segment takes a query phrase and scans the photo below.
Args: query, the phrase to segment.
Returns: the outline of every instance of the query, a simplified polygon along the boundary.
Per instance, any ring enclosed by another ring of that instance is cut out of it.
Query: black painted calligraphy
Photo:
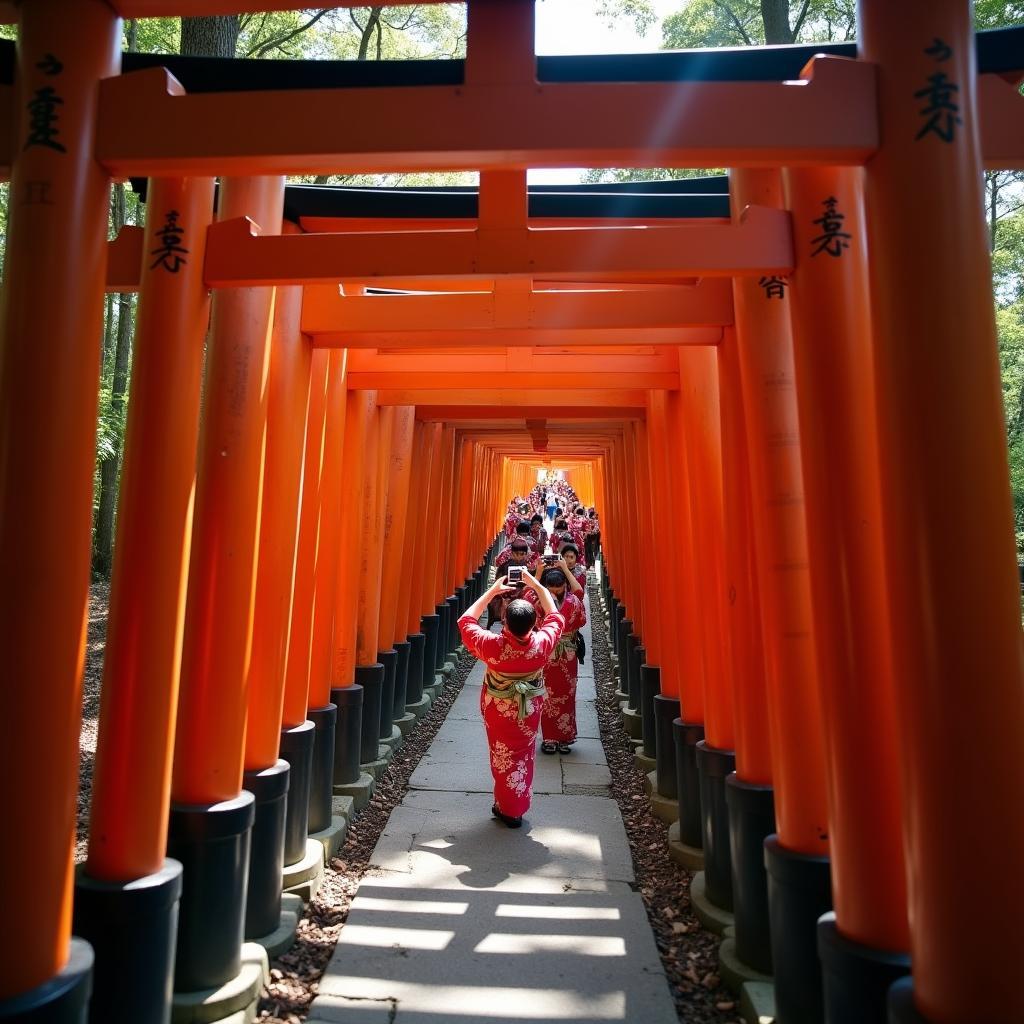
[[[841,257],[843,249],[849,248],[850,233],[841,230],[846,216],[838,210],[838,201],[833,195],[822,201],[825,210],[821,217],[815,219],[812,223],[820,227],[821,233],[810,242],[814,247],[811,253],[812,258],[824,252],[833,257]]]
[[[774,275],[770,276],[762,276],[759,280],[759,285],[764,289],[766,299],[783,299],[785,296],[785,289],[787,282],[785,278]]]
[[[918,114],[925,121],[915,137],[916,142],[929,135],[934,135],[947,144],[954,140],[957,125],[962,125],[958,103],[959,85],[950,78],[945,71],[941,70],[927,77],[925,86],[914,93],[914,98],[924,103]],[[937,63],[942,63],[951,58],[953,50],[942,40],[937,38],[923,52]]]
[[[66,152],[64,145],[58,141],[59,132],[58,123],[58,108],[63,105],[63,100],[52,86],[45,86],[37,89],[27,106],[29,117],[29,133],[24,149],[39,146],[49,148],[62,153]]]
[[[159,241],[157,248],[150,250],[150,255],[157,257],[150,266],[150,270],[162,267],[171,273],[177,273],[182,265],[187,263],[186,257],[189,253],[189,249],[182,245],[186,229],[178,223],[179,212],[175,210],[169,210],[166,215],[164,226],[154,233]]]

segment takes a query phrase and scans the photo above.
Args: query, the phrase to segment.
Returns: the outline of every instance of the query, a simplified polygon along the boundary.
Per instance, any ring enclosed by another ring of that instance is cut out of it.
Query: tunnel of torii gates
[[[27,0],[2,12],[20,23],[18,51],[3,51],[0,150],[11,181],[0,369],[4,692],[4,841],[0,846],[0,905],[10,920],[0,963],[0,1020],[65,1021],[94,1020],[164,1021],[173,998],[226,983],[240,970],[240,943],[277,925],[283,867],[307,855],[306,836],[330,833],[332,789],[359,784],[395,722],[416,714],[457,636],[454,617],[481,590],[507,502],[553,465],[601,515],[605,596],[626,710],[656,761],[658,794],[678,801],[678,845],[703,858],[707,900],[734,913],[736,961],[773,977],[780,1022],[886,1020],[957,1024],[1024,1020],[1018,975],[1024,956],[1024,709],[1019,601],[981,169],[1024,167],[1023,30],[972,34],[969,0],[859,0],[859,45],[602,58],[534,58],[532,3],[470,0],[466,61],[301,64],[120,57],[120,17],[237,12],[242,0]],[[101,315],[106,289],[140,291],[87,860],[72,871]],[[727,179],[527,192],[525,167],[728,166]],[[480,190],[286,189],[284,175],[479,169]],[[144,179],[148,223],[107,241],[109,181]]]

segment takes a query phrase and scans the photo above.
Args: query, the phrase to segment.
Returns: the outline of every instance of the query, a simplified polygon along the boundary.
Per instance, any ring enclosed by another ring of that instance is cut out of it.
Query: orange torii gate
[[[1022,795],[1019,607],[979,180],[981,167],[1022,167],[1021,98],[1003,73],[975,74],[968,3],[860,0],[861,60],[817,58],[799,81],[537,82],[531,4],[472,0],[462,83],[328,89],[290,89],[187,94],[163,69],[117,74],[118,17],[236,11],[243,2],[23,0],[16,81],[0,102],[0,162],[11,168],[12,199],[0,362],[0,543],[11,580],[1,618],[13,682],[4,766],[14,775],[0,888],[10,906],[29,870],[46,881],[19,947],[0,963],[0,1015],[83,1019],[92,953],[71,935],[74,760],[88,576],[88,517],[99,318],[104,287],[141,289],[134,387],[147,399],[130,413],[88,863],[79,876],[75,915],[97,947],[95,1020],[164,1012],[180,889],[176,988],[187,992],[239,976],[241,940],[277,918],[282,863],[303,864],[307,831],[331,846],[330,792],[359,791],[451,648],[454,615],[476,587],[505,502],[536,460],[576,455],[589,467],[603,522],[620,677],[663,796],[670,787],[666,737],[673,733],[681,857],[702,845],[708,913],[735,905],[737,968],[773,968],[780,1020],[818,1019],[824,973],[828,1019],[882,1019],[890,981],[914,968],[892,991],[893,1019],[967,1023],[1005,1012],[1021,943],[964,947],[963,935],[993,930],[1023,899],[1011,884],[1000,906],[965,900],[950,881],[969,874],[1009,880],[1024,851],[1024,830],[998,799]],[[732,220],[555,224],[527,217],[525,166],[731,166]],[[479,222],[283,226],[284,173],[480,168]],[[110,176],[151,176],[146,231],[106,244],[105,197]],[[287,847],[268,839],[289,777],[308,783],[312,799],[288,802]],[[211,286],[216,292],[197,478],[200,356]],[[957,98],[922,119],[920,93],[939,74]],[[381,296],[359,290],[418,286],[438,294]],[[224,176],[216,224],[211,222],[212,174]],[[979,738],[967,756],[951,747],[961,730]],[[523,412],[521,430],[481,422]],[[669,507],[665,571],[655,549]],[[60,110],[26,120],[43,94]],[[342,103],[359,104],[358,122],[336,118]],[[131,964],[112,976],[111,943]],[[999,843],[977,839],[998,820]]]

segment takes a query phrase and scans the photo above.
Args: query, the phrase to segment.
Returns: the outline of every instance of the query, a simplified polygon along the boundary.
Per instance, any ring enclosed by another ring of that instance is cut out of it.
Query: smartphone
[[[557,564],[559,556],[556,554],[544,554],[543,559],[545,565],[553,566]]]
[[[507,582],[510,584],[521,584],[523,581],[523,566],[510,566],[507,575]]]

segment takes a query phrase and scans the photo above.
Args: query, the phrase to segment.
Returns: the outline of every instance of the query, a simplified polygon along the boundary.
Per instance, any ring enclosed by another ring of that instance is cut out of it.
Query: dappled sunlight
[[[611,907],[542,906],[531,905],[499,904],[495,911],[495,917],[530,918],[557,920],[621,920],[621,914],[617,908]]]
[[[622,957],[626,955],[625,942],[621,937],[548,934],[523,934],[491,933],[474,947],[474,952],[493,954],[518,954],[555,953],[599,957]]]
[[[437,1014],[439,1019],[462,1016],[476,1016],[493,1019],[528,1020],[627,1020],[627,993],[622,990],[593,993],[560,988],[518,987],[496,987],[398,982],[379,977],[348,977],[346,981],[346,998],[323,994],[317,999],[316,1008],[339,1009],[352,1007],[354,1001],[373,1000],[400,1005],[403,1013]]]
[[[602,861],[601,843],[597,836],[565,828],[537,826],[532,831],[534,838],[543,843],[551,850],[554,860],[561,854],[570,854],[575,858],[584,857],[597,863]]]
[[[353,924],[349,923],[343,930],[340,941],[344,945],[359,945],[386,948],[394,948],[438,951],[446,949],[456,935],[454,931],[398,928]]]
[[[470,904],[464,902],[451,902],[423,900],[384,899],[357,895],[352,902],[352,911],[360,910],[415,914],[465,915]]]

